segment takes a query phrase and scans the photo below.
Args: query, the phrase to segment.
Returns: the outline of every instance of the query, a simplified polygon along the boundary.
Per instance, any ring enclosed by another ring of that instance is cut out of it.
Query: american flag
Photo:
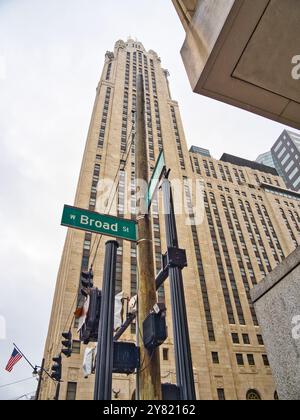
[[[18,362],[22,357],[22,355],[15,347],[10,358],[5,369],[6,371],[10,372],[14,369],[13,368]]]

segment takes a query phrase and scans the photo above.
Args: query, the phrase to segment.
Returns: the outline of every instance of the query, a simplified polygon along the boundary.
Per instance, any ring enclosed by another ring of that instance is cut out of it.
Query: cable
[[[121,162],[120,163],[118,167],[117,172],[114,179],[112,188],[110,192],[111,193],[114,187],[114,193],[110,203],[110,206],[108,210],[108,213],[106,213],[109,202],[107,205],[105,209],[105,214],[109,214],[111,210],[114,200],[115,197],[118,190],[118,187],[120,183],[120,181],[119,180],[115,187],[115,182],[119,174],[120,169],[124,170],[126,167],[130,153],[133,141],[133,139],[131,139],[127,153],[125,161]],[[91,268],[93,268],[98,251],[103,235],[100,235],[93,260],[92,261]],[[133,126],[130,132],[129,137],[129,139],[131,135],[133,130]],[[124,156],[124,151],[122,157],[123,158]],[[121,165],[123,165],[122,169]],[[127,145],[129,142],[128,140]],[[122,158],[121,161],[123,160]]]
[[[137,373],[136,371],[136,374],[140,374],[141,373],[149,367],[152,361],[152,359],[155,353],[155,349],[153,349],[151,353],[150,359],[148,364],[144,367],[139,369]],[[144,364],[144,359],[143,362]]]
[[[36,378],[32,376],[32,377],[27,378],[25,379],[10,383],[4,385],[0,385],[0,388],[2,388],[17,384],[33,379],[37,379]]]
[[[130,151],[134,137],[131,139],[134,127],[134,123],[132,123],[132,126],[126,142],[125,149],[122,153],[120,160],[120,163],[116,172],[113,183],[113,188],[118,175],[122,164],[122,160],[124,160],[124,157],[127,151],[127,146],[128,148],[129,143],[131,143],[129,150]],[[96,233],[94,240],[91,250],[90,255],[92,255],[92,254],[97,237],[97,235]],[[107,203],[105,210],[104,211],[105,214],[106,212],[108,205]],[[128,154],[124,166],[124,168],[127,162]],[[118,183],[116,189],[118,188],[119,182]],[[112,190],[112,188],[110,192],[111,194]]]

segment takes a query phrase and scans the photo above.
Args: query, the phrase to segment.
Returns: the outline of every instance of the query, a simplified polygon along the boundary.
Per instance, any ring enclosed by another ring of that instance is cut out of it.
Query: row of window
[[[207,196],[205,192],[204,199],[208,224],[210,230],[210,234],[215,254],[216,261],[220,280],[224,298],[228,319],[229,324],[235,324],[235,319],[229,291],[227,284],[227,281],[223,264],[221,256],[221,252],[217,238],[216,232],[213,221],[212,215],[208,201]]]
[[[203,164],[204,172],[207,177],[212,177],[219,180],[219,176],[224,182],[236,183],[241,185],[246,183],[246,178],[243,169],[231,168],[231,169],[226,165],[218,164],[219,174],[218,174],[214,163],[205,159],[200,160],[197,156],[193,156],[192,165],[193,170],[198,174],[201,175],[202,173],[200,162]],[[271,179],[271,177],[267,177],[264,175],[254,173],[255,178],[258,184],[263,182],[271,185],[276,184],[274,185],[280,186],[278,179]],[[234,182],[233,177],[235,180]]]
[[[224,234],[220,216],[214,194],[212,193],[209,194],[210,204],[207,195],[205,191],[204,195],[204,199],[207,216],[211,231],[212,236],[215,243],[215,254],[223,289],[225,284],[227,289],[227,282],[225,272],[227,273],[231,287],[234,300],[239,321],[241,325],[245,325],[245,319],[236,282],[226,240]],[[232,309],[232,305],[227,302],[228,313],[231,319],[231,323],[235,323],[234,315]],[[229,294],[225,299],[225,302],[231,299]],[[225,264],[223,262],[221,252],[222,251]],[[219,243],[217,242],[219,237]],[[216,228],[214,222],[215,220]]]
[[[247,363],[248,361],[249,366],[256,366],[255,357],[253,354],[249,354],[235,353],[237,364],[239,366],[244,366],[245,364],[245,356],[247,359]],[[219,356],[219,352],[212,352],[212,360],[213,364],[220,364]],[[268,357],[266,354],[262,354],[262,359],[264,366],[269,367],[269,362]]]
[[[253,303],[250,294],[250,287],[247,276],[240,249],[238,243],[237,238],[231,218],[229,207],[224,196],[221,196],[222,204],[223,204],[223,208],[227,222],[228,227],[230,232],[236,256],[237,263],[238,263],[245,290],[248,301],[249,307],[252,317],[254,325],[258,325],[258,322]],[[249,257],[249,265],[253,272],[252,265]]]
[[[238,201],[240,210],[244,220],[244,224],[247,230],[249,239],[251,241],[253,249],[260,272],[262,279],[267,274],[267,270],[263,262],[264,261],[267,266],[269,271],[271,271],[270,263],[269,262],[259,229],[258,229],[255,218],[253,216],[249,202],[246,201],[247,211],[242,199]],[[250,213],[250,215],[248,214],[247,209]]]
[[[107,65],[106,79],[107,81],[110,80],[111,73],[112,67],[112,62],[109,62],[108,67]]]
[[[67,386],[66,400],[76,400],[77,387],[77,383],[75,382],[69,382],[68,381]],[[246,400],[260,400],[262,399],[258,391],[256,390],[248,390],[246,396]],[[226,400],[225,388],[217,388],[217,392],[218,400]],[[276,400],[278,400],[278,396],[276,392],[275,391],[274,398]]]
[[[105,98],[104,107],[102,115],[102,120],[101,120],[99,136],[98,143],[98,147],[103,148],[107,119],[109,107],[110,100],[111,94],[111,88],[107,86]]]
[[[284,256],[281,246],[272,223],[265,206],[260,207],[258,203],[256,203],[255,206],[264,231],[268,242],[271,249],[271,251],[276,262],[278,264],[280,263]]]
[[[144,74],[144,84],[146,93],[150,94],[150,81],[149,74],[148,59],[146,55],[139,51],[137,56],[136,50],[134,53],[133,51],[132,74],[132,82],[133,88],[137,88],[137,74]],[[150,61],[151,80],[152,84],[152,90],[155,97],[157,94],[157,87],[154,68],[154,64],[152,58]],[[130,73],[130,62],[131,56],[130,52],[127,52],[126,67],[125,82],[125,86],[129,87]],[[138,58],[138,63],[137,61]]]
[[[146,97],[146,127],[148,142],[149,157],[151,161],[155,161],[154,148],[153,132],[152,121],[151,105],[149,97]]]
[[[240,366],[245,366],[245,360],[244,358],[246,355],[248,363],[250,366],[254,366],[256,365],[255,358],[253,354],[249,354],[245,355],[241,353],[236,353],[236,357],[237,365]],[[269,357],[265,354],[262,355],[262,360],[265,367],[269,367],[270,366],[268,358]]]
[[[292,200],[300,201],[300,194],[298,195],[299,194],[292,195],[287,192],[278,190],[265,187],[264,189],[265,191],[274,195],[288,198]],[[289,205],[293,205],[293,203],[291,203],[285,202],[287,206]],[[300,209],[300,205],[299,203],[299,207]],[[276,201],[279,202],[279,200]]]
[[[283,209],[284,208],[280,208],[280,212],[282,216],[284,222],[286,226],[289,233],[291,239],[294,245],[295,250],[298,246],[298,242],[296,238],[289,222],[288,218]]]
[[[170,107],[172,120],[176,143],[179,159],[179,164],[180,162],[181,169],[185,170],[185,165],[183,153],[181,143],[179,132],[176,115],[175,110],[176,109],[172,106]]]
[[[207,287],[203,265],[201,252],[200,249],[200,245],[196,227],[194,217],[192,206],[191,195],[189,187],[187,183],[187,178],[184,178],[184,186],[187,205],[188,206],[189,216],[191,223],[191,227],[195,253],[197,262],[197,266],[200,284],[202,295],[204,309],[209,340],[211,341],[215,341],[215,336],[213,322],[212,318],[208,292]]]
[[[231,333],[231,336],[233,344],[238,344],[251,345],[250,337],[249,334],[245,333],[242,334],[242,342],[240,341],[240,337],[238,333]],[[262,335],[258,334],[257,335],[257,342],[259,346],[264,346],[264,343]]]
[[[124,91],[123,106],[122,119],[121,140],[121,144],[120,148],[121,152],[121,155],[124,155],[126,153],[127,143],[127,136],[128,116],[128,83],[127,79],[129,79],[129,74],[130,62],[127,57],[126,65],[125,76],[125,84]],[[128,53],[130,57],[130,55],[128,52],[127,55],[128,56]]]

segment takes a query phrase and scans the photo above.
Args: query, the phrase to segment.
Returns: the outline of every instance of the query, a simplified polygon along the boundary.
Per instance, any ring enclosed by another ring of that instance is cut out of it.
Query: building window
[[[219,364],[219,356],[217,352],[212,352],[212,360],[214,364]]]
[[[280,140],[280,141],[277,145],[274,150],[276,152],[278,152],[281,147],[283,144],[282,140]]]
[[[239,337],[238,333],[233,333],[231,334],[232,336],[232,341],[234,344],[238,344],[240,343],[239,338]]]
[[[288,153],[281,162],[282,166],[283,166],[287,163],[290,158],[291,157],[289,153]]]
[[[218,388],[217,390],[218,396],[218,400],[223,401],[221,400],[226,400],[225,394],[225,390],[222,388]]]
[[[164,361],[168,361],[169,359],[169,349],[167,348],[163,348],[163,359]]]
[[[260,394],[255,390],[250,390],[247,392],[246,399],[249,400],[261,400]]]
[[[243,341],[245,345],[250,345],[250,339],[248,334],[244,334],[242,335],[243,337]]]
[[[257,335],[258,344],[262,346],[264,345],[264,343],[262,335]]]
[[[281,152],[277,155],[278,160],[279,159],[283,156],[286,151],[286,147],[284,147]]]
[[[75,382],[68,382],[67,387],[66,401],[67,400],[76,400],[77,383]]]
[[[110,78],[111,71],[112,65],[111,61],[108,66],[106,76],[106,80],[109,80]]]
[[[244,366],[244,362],[243,355],[241,354],[236,354],[237,365],[238,364],[240,366]]]
[[[264,366],[269,367],[270,366],[269,362],[268,357],[267,355],[262,355],[262,359],[263,359]]]
[[[72,353],[76,354],[80,354],[81,344],[81,342],[76,340],[73,340],[72,347]]]
[[[250,366],[255,366],[255,360],[253,355],[252,354],[248,354],[247,356],[248,362]]]
[[[298,167],[296,167],[289,176],[289,179],[292,180],[296,175],[299,171]]]

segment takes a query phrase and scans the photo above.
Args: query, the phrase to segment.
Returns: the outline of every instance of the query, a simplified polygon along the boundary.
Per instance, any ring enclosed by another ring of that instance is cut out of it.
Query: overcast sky
[[[284,126],[192,93],[179,52],[184,40],[184,32],[170,0],[0,0],[0,204],[1,227],[0,243],[1,275],[0,316],[6,319],[7,339],[0,339],[0,399],[16,398],[35,389],[36,384],[34,380],[6,387],[2,386],[31,376],[31,368],[22,360],[10,375],[3,370],[16,342],[34,364],[41,361],[48,324],[55,283],[66,231],[60,224],[63,203],[72,205],[96,89],[104,61],[105,52],[112,49],[116,41],[130,36],[138,38],[147,50],[153,49],[161,56],[163,67],[169,69],[172,95],[179,102],[188,143],[209,148],[215,158],[219,158],[224,151],[250,159],[268,150],[281,133]]]

